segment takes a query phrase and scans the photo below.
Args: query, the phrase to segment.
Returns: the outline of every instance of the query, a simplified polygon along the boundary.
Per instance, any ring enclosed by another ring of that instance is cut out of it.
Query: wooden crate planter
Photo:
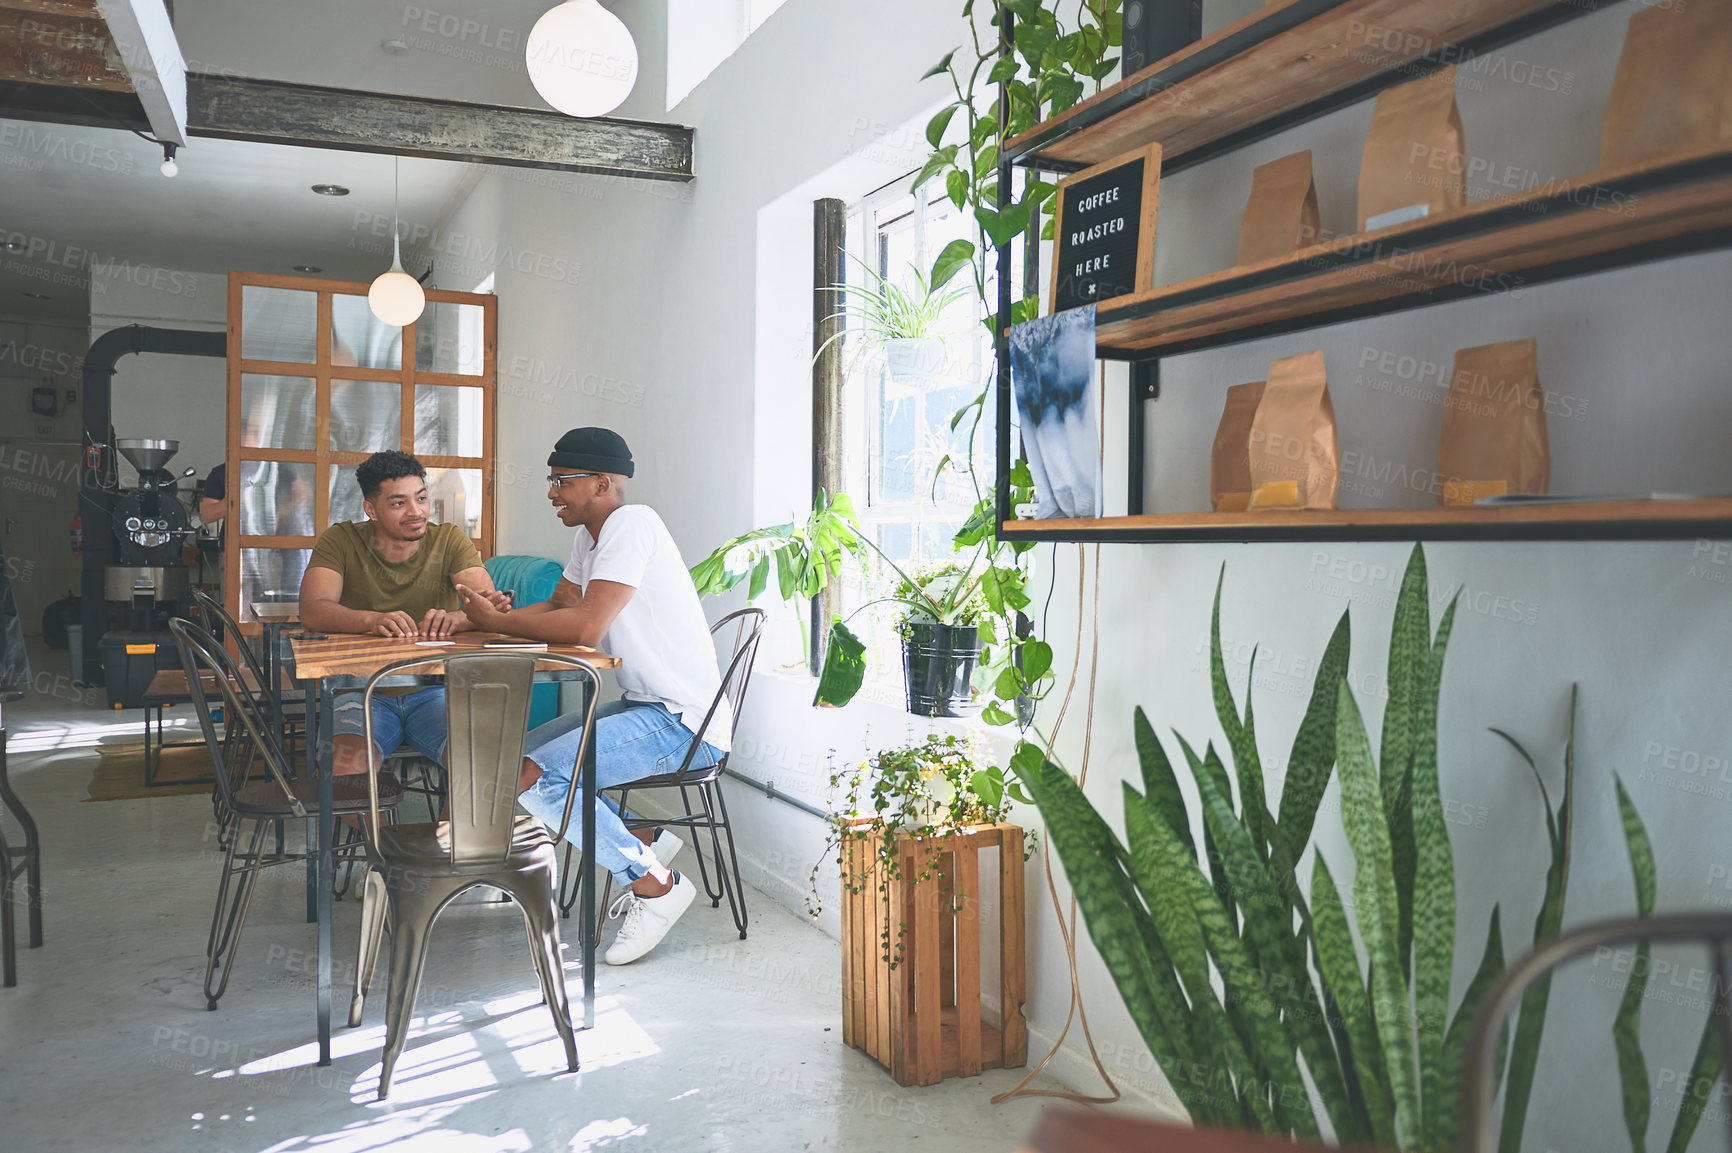
[[[905,839],[899,845],[901,876],[880,893],[884,868],[877,858],[882,834],[844,842],[842,912],[844,1041],[881,1062],[900,1085],[935,1084],[945,1078],[978,1075],[982,1070],[1027,1064],[1027,1029],[1022,1013],[1026,983],[1024,943],[1023,830],[1012,823],[969,825],[944,838]],[[1000,1027],[983,1020],[980,992],[980,849],[998,847],[1000,906]],[[883,934],[889,925],[893,950],[897,923],[906,923],[901,962],[893,970],[884,957]],[[934,854],[943,855],[935,875],[916,885],[906,879],[918,877]]]

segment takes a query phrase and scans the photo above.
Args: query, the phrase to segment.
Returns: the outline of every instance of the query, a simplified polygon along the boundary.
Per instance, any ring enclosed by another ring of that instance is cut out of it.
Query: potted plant
[[[1026,1034],[1020,1009],[1026,993],[1023,965],[1023,864],[1030,852],[1022,829],[1006,821],[1010,797],[1026,800],[1016,785],[1007,786],[1001,769],[984,760],[973,736],[932,735],[901,748],[887,750],[833,776],[825,856],[834,848],[841,875],[843,1040],[877,1059],[901,1085],[931,1084],[950,1076],[970,1076],[990,1067],[1012,1067],[1026,1062]],[[979,966],[983,950],[979,904],[982,889],[997,889],[1000,910],[996,1025],[983,1005]],[[815,865],[807,908],[815,916],[820,908]],[[982,859],[980,849],[997,850],[997,859]]]
[[[925,273],[911,265],[912,287],[906,287],[878,274],[873,268],[854,258],[868,279],[860,284],[846,284],[830,289],[841,297],[842,307],[828,319],[851,320],[850,326],[839,330],[818,347],[814,360],[833,342],[851,333],[862,339],[861,352],[882,349],[890,378],[900,384],[919,384],[937,377],[945,359],[943,336],[946,327],[945,312],[953,303],[967,295],[963,288],[944,289],[931,283]]]
[[[969,715],[976,710],[971,679],[984,647],[979,627],[989,611],[972,563],[966,567],[953,562],[921,569],[902,579],[888,599],[904,607],[895,627],[901,641],[907,712],[929,717]],[[978,548],[970,562],[979,560]]]
[[[1033,803],[1016,781],[1007,782],[1003,770],[986,757],[975,735],[932,734],[898,749],[885,750],[831,775],[827,821],[830,828],[822,856],[811,872],[807,911],[814,919],[823,910],[817,884],[822,863],[834,849],[845,896],[883,895],[887,884],[920,884],[940,874],[941,854],[931,854],[916,873],[908,873],[897,847],[910,840],[939,838],[976,826],[995,826],[1007,820],[1012,802]],[[880,884],[870,889],[858,868],[850,874],[850,846],[867,847],[869,869],[881,870]],[[887,926],[882,942],[882,959],[892,970],[901,964],[903,925],[892,934]]]
[[[905,607],[897,628],[903,639],[910,712],[951,717],[973,698],[973,676],[978,667],[995,698],[981,715],[993,725],[1017,720],[1000,702],[1018,706],[1043,693],[1051,681],[1052,650],[1046,643],[1016,628],[1018,614],[1030,603],[1018,558],[1031,544],[1001,540],[996,533],[993,498],[984,496],[953,538],[958,555],[967,558],[911,576],[861,530],[849,496],[820,494],[807,520],[759,528],[727,540],[690,570],[699,596],[718,595],[749,581],[748,596],[754,599],[769,588],[772,571],[781,597],[789,601],[817,596],[840,573],[845,555],[864,565],[869,555],[877,555],[899,579],[892,592],[859,608],[893,601]],[[818,708],[848,705],[865,681],[865,644],[839,615],[832,620],[814,703]],[[1012,499],[1026,500],[1033,487],[1024,463],[1013,472]],[[916,690],[931,705],[916,706]]]

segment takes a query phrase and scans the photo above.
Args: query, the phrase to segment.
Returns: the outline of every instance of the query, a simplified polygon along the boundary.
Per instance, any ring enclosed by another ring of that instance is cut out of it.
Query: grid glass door
[[[497,300],[493,295],[430,290],[421,320],[400,329],[380,322],[368,308],[366,284],[232,272],[229,285],[226,604],[237,620],[249,620],[251,603],[295,601],[316,536],[334,522],[366,518],[352,469],[372,453],[392,448],[415,454],[427,468],[433,521],[461,524],[484,558],[493,555]]]

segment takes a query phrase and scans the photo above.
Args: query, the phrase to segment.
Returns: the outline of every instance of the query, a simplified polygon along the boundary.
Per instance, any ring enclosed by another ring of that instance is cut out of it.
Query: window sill
[[[990,740],[996,753],[1001,743],[1005,757],[1015,744],[1016,730],[1012,727],[989,725],[977,715],[969,717],[920,717],[907,712],[903,689],[899,682],[881,681],[864,685],[853,701],[843,709],[822,710],[840,715],[853,714],[858,715],[866,709],[881,709],[903,718],[911,725],[923,723],[929,726],[931,731],[973,735]],[[754,675],[758,677],[770,677],[792,689],[797,686],[803,691],[807,700],[815,693],[818,680],[802,667],[760,668]]]

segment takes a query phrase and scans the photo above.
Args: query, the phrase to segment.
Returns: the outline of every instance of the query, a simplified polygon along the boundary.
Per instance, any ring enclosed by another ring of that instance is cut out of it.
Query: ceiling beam
[[[19,8],[20,0],[0,3],[0,81],[62,86],[87,91],[130,92],[132,85],[101,16],[90,6],[86,11],[73,4]]]
[[[678,125],[607,118],[575,118],[551,111],[301,85],[254,78],[195,73],[188,75],[188,121],[190,135],[343,150],[674,181],[692,180],[693,129]]]
[[[129,90],[85,89],[60,84],[26,83],[0,78],[0,118],[127,130],[148,131],[150,126],[141,106],[137,94]]]
[[[163,0],[97,0],[114,43],[157,139],[179,145],[186,144],[187,114],[187,72],[170,17]]]

